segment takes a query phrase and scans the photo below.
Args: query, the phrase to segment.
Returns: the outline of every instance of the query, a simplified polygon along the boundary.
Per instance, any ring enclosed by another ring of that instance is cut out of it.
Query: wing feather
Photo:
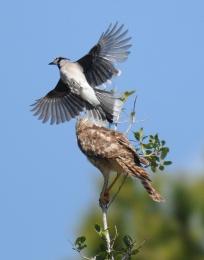
[[[83,69],[88,82],[93,87],[98,86],[110,80],[113,76],[118,74],[120,72],[113,65],[118,62],[122,62],[126,60],[130,52],[128,51],[132,45],[128,43],[131,39],[131,37],[125,38],[128,32],[128,30],[123,31],[124,25],[118,26],[117,21],[114,25],[110,24],[107,30],[103,33],[99,39],[98,43],[89,51],[89,53],[77,61],[81,65]],[[100,69],[102,66],[102,70]],[[103,72],[106,71],[106,73]]]
[[[33,107],[31,110],[34,114],[36,116],[44,123],[48,121],[50,118],[50,124],[57,124],[62,123],[66,121],[68,121],[72,118],[76,117],[78,115],[84,110],[85,106],[85,102],[79,97],[74,93],[71,92],[71,88],[68,84],[64,84],[61,79],[60,79],[55,88],[51,91],[44,97],[40,99],[36,100],[36,102],[32,105]]]

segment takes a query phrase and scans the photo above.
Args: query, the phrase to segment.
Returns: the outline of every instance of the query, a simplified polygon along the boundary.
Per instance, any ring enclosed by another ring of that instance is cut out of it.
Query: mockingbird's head
[[[51,63],[50,61],[49,65],[56,65],[60,67],[62,65],[67,61],[70,59],[63,57],[59,57],[55,58]]]

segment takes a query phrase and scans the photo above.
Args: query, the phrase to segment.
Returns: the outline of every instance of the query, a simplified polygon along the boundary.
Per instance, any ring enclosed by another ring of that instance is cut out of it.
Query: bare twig
[[[116,225],[115,228],[115,235],[111,242],[111,247],[113,248],[115,242],[118,236],[118,231]]]
[[[77,250],[77,249],[73,247],[72,249],[79,253],[79,254],[81,258],[82,259],[91,260],[95,260],[96,258],[97,257],[90,258],[83,255],[80,250]]]
[[[81,252],[79,252],[80,256],[82,259],[91,260],[95,260],[97,258],[93,257],[95,258],[89,258],[81,254]]]
[[[132,112],[130,113],[130,117],[129,124],[126,131],[125,130],[125,135],[129,135],[128,134],[132,127],[135,122],[135,118],[136,120],[135,116],[136,112],[135,113],[136,107],[137,96],[136,95],[134,100]]]
[[[131,249],[130,251],[128,250],[122,258],[121,260],[129,260],[131,255]],[[141,248],[146,241],[147,240],[143,240],[136,249],[136,250],[140,251],[138,250],[141,249]],[[136,242],[135,240],[132,244],[132,247]]]

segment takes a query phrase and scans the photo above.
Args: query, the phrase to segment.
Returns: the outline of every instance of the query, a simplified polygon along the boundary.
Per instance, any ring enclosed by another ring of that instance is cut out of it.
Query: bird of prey
[[[144,159],[139,157],[136,152],[134,148],[126,137],[121,133],[117,131],[105,128],[101,126],[95,125],[91,122],[85,118],[78,120],[76,127],[76,132],[78,145],[81,150],[87,157],[90,162],[100,170],[103,175],[104,179],[104,183],[101,194],[100,199],[103,205],[108,203],[109,199],[109,194],[110,190],[113,186],[117,180],[120,175],[124,175],[131,176],[135,177],[139,179],[151,198],[155,201],[160,202],[163,200],[159,193],[155,190],[151,184],[151,181],[148,175],[143,166],[146,162]],[[109,185],[109,178],[111,172],[116,172],[117,174],[111,185]]]
[[[82,111],[86,110],[89,116],[97,120],[113,122],[118,115],[121,105],[121,101],[117,98],[111,92],[100,89],[100,85],[104,84],[114,76],[119,75],[119,71],[115,66],[116,63],[125,61],[130,53],[129,49],[132,45],[128,43],[132,37],[127,37],[128,30],[124,30],[124,25],[119,26],[117,22],[114,25],[110,25],[106,31],[101,36],[97,44],[84,56],[78,60],[73,62],[67,58],[61,57],[56,58],[49,64],[58,66],[60,74],[60,78],[54,89],[49,92],[46,96],[39,99],[34,103],[32,111],[44,123],[50,120],[50,124],[58,124],[67,121],[79,115]]]

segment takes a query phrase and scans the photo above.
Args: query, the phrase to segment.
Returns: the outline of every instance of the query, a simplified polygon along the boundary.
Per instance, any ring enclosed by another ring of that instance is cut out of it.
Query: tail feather
[[[162,197],[153,187],[150,182],[150,181],[147,180],[143,178],[140,178],[141,182],[151,198],[155,201],[158,202],[163,202],[165,201]]]
[[[94,107],[88,104],[86,104],[86,116],[84,117],[87,117],[89,121],[90,121],[95,124],[100,126],[104,126],[105,127],[107,123],[107,116],[103,110],[100,105],[96,107]]]
[[[135,163],[126,160],[123,160],[123,158],[118,158],[117,161],[126,173],[127,173],[131,176],[137,177],[141,182],[144,188],[145,188],[149,195],[152,199],[153,200],[157,202],[161,202],[164,201],[164,200],[160,194],[155,190],[151,184],[151,181],[146,171],[140,166],[135,165]]]
[[[115,122],[117,122],[119,117],[123,102],[118,98],[117,99],[114,95],[114,93],[103,90],[102,90],[95,88],[95,92],[98,99],[100,101],[102,110],[105,112],[107,120],[112,123]]]

